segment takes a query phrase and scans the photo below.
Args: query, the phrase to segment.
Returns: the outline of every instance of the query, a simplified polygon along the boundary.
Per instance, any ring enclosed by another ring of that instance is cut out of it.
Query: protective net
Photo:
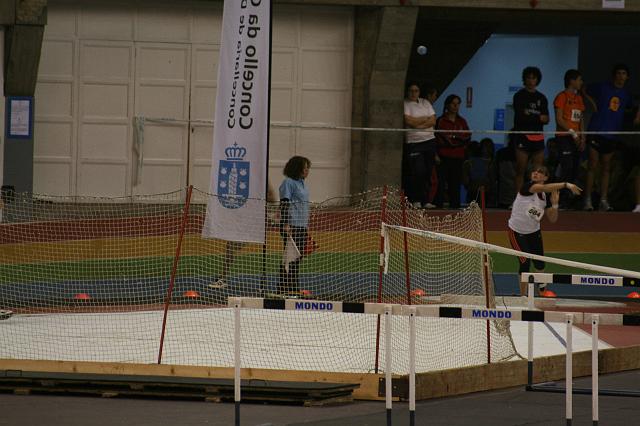
[[[14,315],[0,323],[0,358],[21,359],[221,366],[233,366],[233,339],[232,312],[226,308],[229,297],[292,297],[354,302],[431,303],[432,297],[446,294],[475,295],[486,305],[485,278],[483,255],[407,234],[388,232],[387,245],[390,251],[386,274],[380,274],[382,221],[482,240],[482,217],[477,204],[450,216],[433,216],[407,207],[398,191],[379,190],[331,199],[311,206],[309,233],[312,240],[300,263],[298,284],[283,286],[283,238],[280,231],[278,204],[266,205],[266,244],[237,243],[202,237],[209,193],[188,189],[172,193],[124,198],[56,197],[16,194],[6,199],[0,231],[0,309],[11,310]],[[274,311],[255,311],[242,315],[243,367],[300,370],[370,372],[385,364],[377,315],[326,314]],[[442,320],[418,319],[418,371],[467,366],[514,357],[508,328]],[[408,344],[404,333],[394,333],[394,345],[401,349]],[[404,319],[397,318],[396,331],[405,329]],[[398,372],[406,372],[406,362],[397,362]]]

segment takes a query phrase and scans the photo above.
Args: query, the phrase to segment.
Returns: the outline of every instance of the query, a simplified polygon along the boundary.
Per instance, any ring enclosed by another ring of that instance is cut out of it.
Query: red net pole
[[[403,232],[404,256],[405,278],[406,282],[407,296],[407,304],[410,305],[412,304],[410,275],[409,263],[408,240],[408,236],[406,232]],[[402,214],[402,225],[407,227],[407,199],[405,196],[403,190],[400,193],[401,198]]]
[[[487,252],[485,251],[482,256],[483,266],[483,275],[485,286],[486,305],[487,309],[490,308],[490,289],[489,287],[490,283],[488,269],[488,263],[489,261]],[[483,236],[483,242],[487,244],[486,223],[485,191],[483,185],[480,189],[481,197],[482,224]],[[491,337],[490,322],[488,319],[486,322],[487,346],[487,362],[491,364]]]
[[[185,204],[183,210],[183,217],[179,233],[178,241],[176,246],[176,250],[171,273],[169,286],[165,302],[161,334],[159,348],[158,360],[157,363],[161,365],[163,347],[166,328],[166,324],[169,307],[175,282],[175,278],[180,257],[182,243],[188,219],[193,186],[190,185],[187,190]]]
[[[383,194],[381,202],[381,216],[380,214],[381,229],[379,253],[379,283],[377,295],[377,302],[382,303],[382,292],[384,269],[384,236],[382,232],[382,225],[386,220],[387,190],[386,184],[383,189]],[[379,354],[380,332],[380,324],[381,320],[379,314],[377,318],[376,337],[375,373],[377,374],[379,370]]]

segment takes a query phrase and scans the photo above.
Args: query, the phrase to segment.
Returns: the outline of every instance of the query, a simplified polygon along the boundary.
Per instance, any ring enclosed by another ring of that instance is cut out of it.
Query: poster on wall
[[[33,97],[15,96],[10,96],[6,98],[6,139],[31,139],[33,135]]]

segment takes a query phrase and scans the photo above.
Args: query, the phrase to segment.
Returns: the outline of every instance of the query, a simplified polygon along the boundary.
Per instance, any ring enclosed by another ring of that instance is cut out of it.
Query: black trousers
[[[302,256],[295,261],[291,262],[288,267],[288,273],[285,269],[285,265],[281,264],[280,269],[278,291],[282,293],[300,292],[299,271],[300,263],[304,257],[304,253],[308,237],[307,229],[302,227],[290,226],[290,233],[296,245]],[[287,237],[288,237],[282,226],[280,232],[283,242],[283,248],[286,247]]]
[[[447,193],[449,200],[449,208],[460,208],[460,188],[462,181],[463,165],[464,159],[441,157],[441,162],[438,171],[439,171],[438,186],[437,205],[441,206],[444,200],[445,185],[447,188]]]
[[[405,147],[407,171],[406,182],[406,195],[411,203],[419,202],[423,205],[427,203],[432,171],[435,164],[436,143],[433,139],[428,141],[406,144]]]
[[[557,176],[560,182],[567,182],[575,184],[578,176],[580,157],[580,153],[578,150],[574,140],[571,136],[562,136],[556,138],[559,156],[558,159],[558,164],[560,168],[560,172]],[[567,189],[562,189],[560,192],[560,202],[565,208],[573,194]]]

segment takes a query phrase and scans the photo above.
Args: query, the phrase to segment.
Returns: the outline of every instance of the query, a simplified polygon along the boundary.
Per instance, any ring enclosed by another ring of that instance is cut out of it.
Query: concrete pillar
[[[418,12],[418,7],[360,7],[356,8],[355,25],[353,103],[353,113],[352,122],[354,127],[403,128],[403,109],[404,87]],[[400,132],[367,132],[355,131],[352,136],[351,181],[351,192],[354,193],[386,184],[400,186],[401,156],[404,134]]]
[[[34,96],[35,92],[45,24],[47,0],[0,0],[0,11],[10,12],[11,16],[3,16],[3,23],[7,25],[4,32],[3,76],[4,80],[3,88],[5,96]],[[2,145],[3,155],[0,155],[3,165],[0,169],[3,184],[13,186],[17,192],[33,192],[33,138],[30,139],[6,139]]]

